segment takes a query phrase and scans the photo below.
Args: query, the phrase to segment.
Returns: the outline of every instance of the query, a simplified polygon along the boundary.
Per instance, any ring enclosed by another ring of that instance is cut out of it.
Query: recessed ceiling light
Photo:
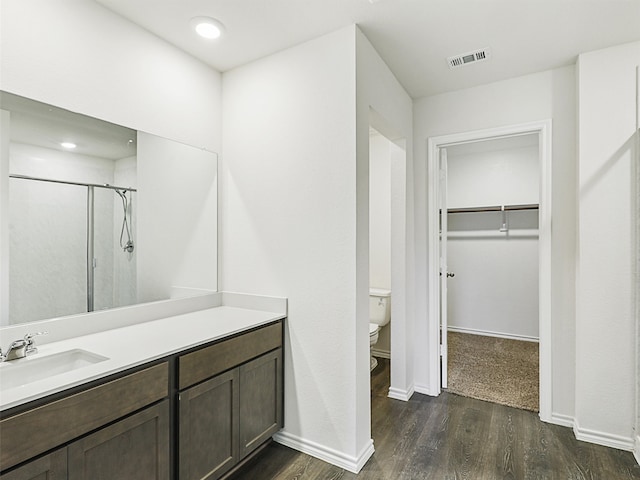
[[[199,16],[191,19],[190,23],[197,33],[201,36],[208,39],[214,39],[219,38],[222,34],[224,30],[223,24],[219,21],[213,18],[209,17]]]
[[[60,143],[60,146],[66,149],[75,149],[77,145],[75,143],[69,142],[64,142]]]

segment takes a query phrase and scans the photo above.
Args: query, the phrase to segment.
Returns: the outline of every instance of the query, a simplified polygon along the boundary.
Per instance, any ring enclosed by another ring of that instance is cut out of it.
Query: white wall
[[[577,272],[576,387],[575,428],[577,437],[631,449],[633,444],[635,417],[635,385],[636,339],[635,298],[638,288],[635,269],[637,244],[635,238],[635,213],[637,154],[637,67],[640,63],[640,41],[581,55],[578,62],[579,140],[579,256]]]
[[[358,336],[359,373],[367,384],[367,388],[358,390],[367,396],[360,399],[361,404],[369,405],[369,346],[368,333],[369,311],[369,257],[368,252],[369,230],[369,125],[392,141],[391,149],[391,255],[392,321],[390,325],[391,362],[390,397],[405,400],[411,396],[414,390],[413,349],[414,301],[414,253],[413,246],[414,224],[414,198],[413,185],[409,179],[413,178],[412,142],[413,138],[412,100],[360,30],[356,29],[357,65],[357,138],[358,194]]]
[[[552,289],[552,355],[553,359],[552,410],[555,421],[568,421],[574,414],[575,342],[575,219],[576,213],[575,186],[576,182],[575,139],[575,75],[573,67],[567,67],[453,92],[419,99],[414,102],[414,143],[416,206],[416,292],[427,292],[427,263],[426,189],[426,141],[429,137],[523,123],[551,118],[553,122],[553,176]],[[424,348],[416,348],[416,388],[427,390],[429,385],[428,354]],[[416,340],[418,345],[428,345],[427,324],[425,320],[416,323]],[[416,319],[427,319],[427,306],[425,296],[416,296]]]
[[[323,458],[354,468],[360,454],[356,439],[356,253],[355,40],[353,28],[347,28],[240,67],[223,75],[224,109],[224,150],[221,162],[221,283],[224,290],[288,297],[285,354],[285,430],[279,439]]]
[[[148,32],[120,17],[95,2],[82,0],[3,0],[0,6],[0,37],[2,54],[0,60],[0,89],[128,127],[220,152],[221,132],[221,77],[219,73]]]
[[[369,271],[368,228],[369,107],[375,105],[410,141],[411,131],[411,101],[357,28],[352,26],[224,73],[224,153],[222,158],[221,233],[223,289],[289,297],[285,358],[285,431],[277,436],[279,441],[356,472],[373,452],[370,429],[368,310]]]
[[[448,215],[447,267],[456,274],[448,283],[448,325],[450,330],[533,340],[538,340],[539,313],[538,302],[538,211],[510,211],[504,215],[509,231],[501,232],[503,217],[502,212],[454,213]],[[525,141],[526,137],[496,141],[486,141],[447,148],[447,208],[504,205],[539,204],[539,163],[537,135],[533,135],[534,146],[513,145],[514,141]]]
[[[492,206],[510,204],[535,204],[539,202],[540,171],[537,135],[527,135],[519,137],[484,141],[447,147],[448,174],[447,185],[447,208],[453,208],[480,206]]]
[[[391,149],[391,142],[379,133],[370,134],[370,168],[369,172],[370,188],[369,220],[370,238],[369,248],[370,262],[370,286],[376,288],[391,289]]]

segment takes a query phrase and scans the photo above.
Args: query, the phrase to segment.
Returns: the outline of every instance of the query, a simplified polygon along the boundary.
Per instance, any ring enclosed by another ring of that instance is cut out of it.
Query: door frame
[[[447,251],[448,249],[447,239],[448,233],[448,204],[447,200],[448,176],[447,148],[439,148],[438,151],[439,190],[438,194],[439,228],[438,255],[439,263],[438,267],[439,273],[439,345],[440,367],[440,384],[441,388],[447,388],[448,384],[448,281],[449,276]]]
[[[440,194],[439,177],[439,149],[450,146],[493,139],[503,137],[537,134],[539,142],[540,195],[539,206],[539,379],[540,392],[539,403],[541,421],[551,422],[552,412],[552,377],[551,278],[552,171],[552,119],[531,122],[433,137],[428,138],[427,159],[427,220],[428,230],[427,241],[428,267],[428,309],[427,313],[428,331],[428,355],[429,389],[431,394],[437,396],[441,391],[440,351],[439,338],[439,254],[438,199]]]

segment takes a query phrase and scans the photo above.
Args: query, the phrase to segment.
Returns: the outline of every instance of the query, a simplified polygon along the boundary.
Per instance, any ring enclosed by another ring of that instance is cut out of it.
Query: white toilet
[[[391,306],[390,290],[371,287],[370,290],[370,322],[369,326],[370,344],[371,347],[377,342],[380,328],[388,324],[390,320]],[[377,361],[371,354],[370,359],[370,372],[377,366]]]

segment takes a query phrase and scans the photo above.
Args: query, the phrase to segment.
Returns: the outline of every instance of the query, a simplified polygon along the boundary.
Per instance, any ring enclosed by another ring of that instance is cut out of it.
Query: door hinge
[[[439,356],[442,357],[443,355],[443,345],[441,344],[440,343],[438,347],[439,351]]]

